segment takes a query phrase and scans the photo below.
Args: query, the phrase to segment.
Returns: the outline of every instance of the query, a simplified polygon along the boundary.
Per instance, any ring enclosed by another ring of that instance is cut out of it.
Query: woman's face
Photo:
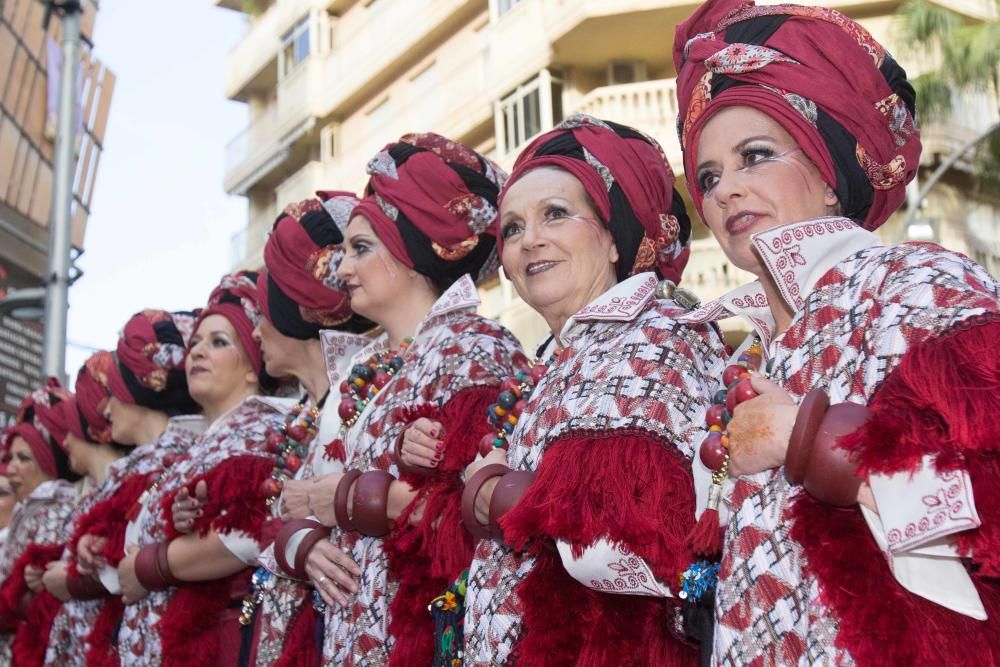
[[[186,361],[186,370],[189,393],[196,402],[208,411],[226,411],[245,396],[248,389],[253,390],[257,387],[258,379],[231,323],[223,315],[210,315],[203,319],[192,337]]]
[[[27,442],[21,436],[15,436],[12,441],[11,448],[11,458],[8,467],[8,478],[18,501],[25,499],[42,483],[54,479],[43,470],[37,462],[33,453]]]
[[[88,459],[90,448],[95,446],[75,436],[72,432],[68,432],[64,442],[67,451],[70,469],[77,474],[82,475],[88,475]]]
[[[510,187],[503,199],[500,214],[500,226],[503,243],[501,258],[504,270],[522,299],[545,317],[566,318],[574,314],[616,283],[615,265],[619,258],[612,236],[594,209],[581,183],[567,171],[553,167],[540,167],[525,174]]]
[[[123,402],[112,395],[107,402],[105,410],[105,416],[111,423],[113,440],[124,445],[137,445],[146,444],[139,441],[143,421],[148,415],[148,410],[144,407]]]
[[[366,218],[356,215],[349,223],[345,236],[345,254],[336,273],[345,283],[351,299],[351,306],[353,311],[377,323],[385,322],[385,315],[407,299],[419,279],[421,285],[427,285],[426,278],[397,260],[377,236]]]
[[[17,500],[15,493],[7,476],[0,476],[0,529],[4,528],[9,524],[12,512]]]
[[[695,178],[696,186],[703,196],[702,211],[705,223],[715,236],[726,255],[738,267],[760,276],[764,269],[750,242],[751,235],[790,223],[835,214],[837,207],[836,194],[822,179],[818,170],[782,126],[765,114],[750,107],[737,106],[722,109],[705,123],[697,148]]]
[[[266,317],[262,315],[253,333],[254,340],[260,345],[262,358],[266,372],[273,377],[280,378],[292,374],[297,367],[296,358],[299,353],[299,340],[283,335]]]

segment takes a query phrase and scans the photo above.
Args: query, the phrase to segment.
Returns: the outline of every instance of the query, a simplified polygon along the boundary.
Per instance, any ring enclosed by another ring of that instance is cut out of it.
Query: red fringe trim
[[[273,667],[319,667],[322,662],[322,645],[317,641],[316,628],[319,619],[318,615],[308,596],[296,614],[289,627],[283,646],[283,652],[280,658],[274,663]]]
[[[205,480],[208,487],[208,498],[203,510],[203,516],[195,521],[193,531],[203,536],[212,531],[221,534],[240,532],[260,538],[264,530],[265,524],[271,517],[270,509],[266,504],[266,496],[261,488],[263,481],[270,477],[274,464],[273,459],[252,455],[241,455],[226,460],[206,473],[187,482],[188,489],[194,489],[199,481]],[[176,493],[171,493],[161,500],[161,510],[167,530],[167,539],[174,539],[180,535],[173,527],[172,506]]]
[[[108,541],[102,553],[110,566],[117,566],[124,556],[124,544],[125,532],[128,522],[127,515],[142,494],[151,485],[153,473],[131,475],[122,480],[117,490],[108,498],[94,505],[88,513],[77,518],[74,524],[74,532],[70,539],[69,546],[71,553],[75,556],[79,540],[85,535],[90,534],[105,537]]]
[[[116,646],[112,640],[115,630],[122,619],[124,607],[120,596],[112,596],[105,599],[97,616],[93,627],[87,638],[90,648],[86,655],[86,664],[90,667],[119,667],[120,661]]]
[[[479,442],[490,429],[484,416],[487,408],[496,399],[498,388],[494,386],[478,386],[458,392],[440,409],[425,405],[398,412],[397,417],[405,422],[424,417],[440,420],[444,428],[444,456],[438,467],[438,474],[428,477],[404,476],[405,481],[418,491],[417,496],[397,522],[397,528],[383,542],[394,576],[399,582],[399,588],[390,605],[390,632],[396,640],[390,660],[392,666],[428,665],[433,661],[433,620],[427,610],[428,603],[452,583],[472,561],[474,542],[462,525],[460,504],[463,487],[460,474],[477,455]],[[410,516],[418,507],[422,512],[422,519],[415,526],[410,523]]]
[[[10,628],[17,628],[24,617],[26,609],[24,605],[25,596],[35,596],[30,590],[24,580],[24,573],[26,568],[31,565],[44,569],[49,562],[60,559],[64,548],[64,544],[54,544],[50,545],[31,543],[24,550],[14,563],[10,574],[0,587],[0,622],[4,626]]]
[[[791,508],[792,523],[791,537],[802,545],[807,567],[819,580],[822,601],[834,612],[840,623],[836,641],[838,647],[849,652],[859,665],[1000,665],[1000,586],[974,573],[973,578],[989,618],[982,622],[954,612],[906,591],[895,579],[859,512],[838,510],[821,504],[803,494]]]
[[[234,620],[223,620],[233,592],[239,588],[237,581],[241,579],[249,583],[250,570],[223,579],[189,584],[177,588],[165,613],[158,624],[161,640],[163,665],[182,665],[186,667],[212,667],[220,664],[223,650],[222,642],[225,634],[222,624],[239,622]]]
[[[55,618],[61,608],[62,603],[47,591],[43,590],[33,596],[27,610],[25,621],[19,625],[12,647],[13,665],[20,667],[40,667],[44,664],[50,632]]]
[[[943,334],[912,347],[883,382],[870,404],[873,416],[860,430],[841,439],[837,444],[854,453],[863,474],[879,473],[886,474],[915,469],[923,455],[934,455],[936,467],[941,470],[962,468],[969,472],[982,525],[979,529],[963,532],[955,537],[961,550],[971,556],[984,576],[1000,577],[1000,403],[1000,322],[978,320],[970,324],[960,323]]]
[[[616,432],[603,434],[601,440],[589,434],[572,434],[549,446],[530,488],[520,502],[501,520],[508,542],[518,548],[531,548],[538,557],[537,565],[517,590],[524,604],[524,632],[517,649],[518,665],[569,664],[676,664],[697,661],[697,654],[668,633],[672,601],[596,593],[567,576],[557,554],[540,546],[539,538],[569,540],[577,554],[601,537],[623,543],[646,561],[659,579],[673,584],[692,559],[686,541],[694,523],[695,500],[689,464],[673,446],[643,432]],[[553,613],[553,607],[575,610],[573,614]]]

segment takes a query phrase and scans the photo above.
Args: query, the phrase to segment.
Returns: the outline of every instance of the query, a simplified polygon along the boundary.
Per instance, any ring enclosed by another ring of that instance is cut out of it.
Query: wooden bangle
[[[814,389],[808,393],[800,404],[790,437],[784,465],[784,474],[787,481],[793,484],[802,484],[814,444],[816,434],[829,406],[829,399],[825,391],[821,389]]]
[[[359,477],[355,485],[353,498],[351,519],[354,525],[355,530],[367,536],[380,537],[390,533],[391,527],[387,514],[389,486],[395,479],[391,474],[383,470],[367,471]]]
[[[275,559],[278,565],[286,574],[293,574],[293,566],[288,561],[286,556],[288,543],[299,531],[321,527],[320,522],[310,519],[295,519],[284,524],[275,539],[273,548]]]
[[[312,529],[302,540],[296,550],[294,568],[290,573],[295,577],[302,580],[308,580],[309,576],[305,569],[306,560],[309,554],[316,544],[318,542],[329,537],[331,533],[331,529],[327,527],[320,525],[320,527]]]
[[[503,464],[495,463],[483,466],[466,482],[461,499],[461,514],[463,523],[468,532],[476,539],[485,539],[490,537],[490,533],[487,527],[477,521],[475,510],[476,499],[484,484],[489,480],[495,477],[500,477],[510,472],[510,468]]]
[[[172,584],[164,578],[157,563],[158,555],[161,545],[167,543],[155,543],[142,548],[137,555],[135,561],[135,575],[141,585],[148,591],[157,591],[169,589]]]
[[[500,519],[515,506],[528,489],[536,476],[533,472],[518,470],[507,473],[501,478],[494,490],[491,499],[489,509],[489,529],[492,536],[501,543],[505,543],[502,527],[498,524]]]
[[[94,600],[103,598],[111,595],[104,585],[95,574],[87,575],[83,575],[76,572],[67,572],[66,586],[71,598],[75,600]]]
[[[345,472],[339,483],[335,492],[334,505],[335,516],[339,528],[346,531],[355,530],[348,507],[348,502],[350,494],[350,490],[355,481],[362,475],[361,471],[352,469]]]
[[[871,414],[867,407],[859,404],[844,402],[832,406],[828,409],[816,435],[802,484],[806,491],[815,499],[827,504],[842,507],[853,507],[857,502],[857,496],[862,480],[855,473],[857,466],[852,460],[849,452],[835,445],[838,439],[856,431],[865,423]]]
[[[401,449],[405,430],[397,438],[393,453],[396,466],[400,475],[409,475],[423,477],[429,477],[434,475],[439,472],[438,470],[417,465],[411,465],[404,462],[402,456]]]
[[[160,542],[156,551],[156,567],[159,575],[164,582],[169,586],[177,586],[183,583],[180,579],[174,577],[169,565],[168,556],[169,542]]]

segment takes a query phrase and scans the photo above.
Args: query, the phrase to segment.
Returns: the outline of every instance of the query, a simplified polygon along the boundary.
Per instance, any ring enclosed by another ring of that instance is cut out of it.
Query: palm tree
[[[957,13],[925,0],[906,0],[900,8],[899,40],[911,54],[937,54],[939,66],[910,79],[917,93],[918,115],[922,123],[947,118],[953,110],[957,96],[971,92],[989,94],[1000,109],[1000,23],[996,17],[1000,12],[1000,0],[993,0],[996,10],[992,19],[973,23]],[[977,185],[981,190],[1000,192],[1000,124],[995,123],[990,128],[975,128],[983,131],[976,141],[963,147],[963,152],[975,144],[978,149],[974,166]],[[924,189],[928,189],[934,182],[927,182]]]

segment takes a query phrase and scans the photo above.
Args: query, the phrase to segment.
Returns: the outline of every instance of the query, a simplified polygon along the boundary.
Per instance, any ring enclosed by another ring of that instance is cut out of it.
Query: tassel
[[[719,515],[718,508],[721,497],[722,489],[721,481],[716,480],[717,472],[713,477],[713,482],[710,490],[706,508],[688,536],[688,545],[695,555],[705,558],[716,558],[721,554],[722,544],[722,532],[719,525]]]
[[[342,439],[336,438],[325,446],[325,455],[328,460],[346,462],[346,450]]]

